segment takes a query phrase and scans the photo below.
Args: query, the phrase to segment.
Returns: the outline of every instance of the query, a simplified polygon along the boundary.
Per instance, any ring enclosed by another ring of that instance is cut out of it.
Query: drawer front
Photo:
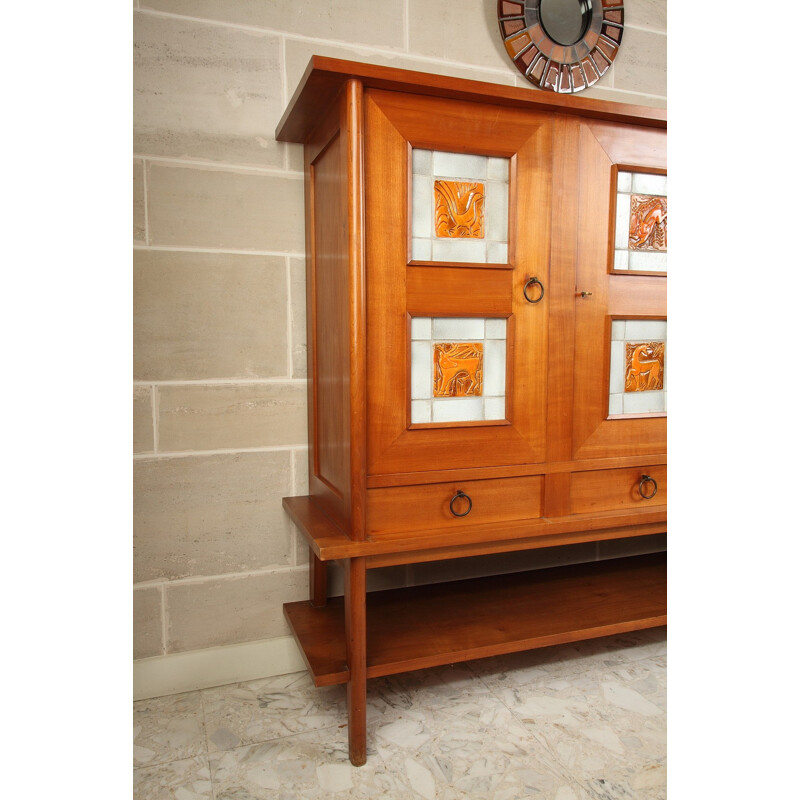
[[[662,505],[667,503],[667,465],[656,465],[621,469],[581,472],[573,473],[571,477],[570,504],[571,513],[586,513]],[[642,483],[642,478],[646,475],[654,480]]]
[[[544,480],[542,476],[521,477],[473,481],[464,481],[374,489],[368,490],[367,519],[368,534],[373,538],[392,533],[464,527],[471,525],[541,517]],[[467,497],[457,496],[460,491]]]

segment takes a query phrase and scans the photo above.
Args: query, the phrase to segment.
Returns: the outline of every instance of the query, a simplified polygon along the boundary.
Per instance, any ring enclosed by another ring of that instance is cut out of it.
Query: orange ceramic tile
[[[631,199],[630,226],[629,231],[629,245],[631,249],[667,251],[667,198],[662,196],[640,195],[632,194]]]
[[[625,379],[625,392],[633,392],[663,389],[664,363],[664,356],[665,342],[629,343],[626,346]]]
[[[442,238],[484,238],[484,210],[485,186],[481,183],[436,180],[434,184],[435,206],[435,224],[436,236]]]
[[[482,396],[483,366],[483,343],[438,343],[434,344],[433,373],[433,390],[434,397]]]

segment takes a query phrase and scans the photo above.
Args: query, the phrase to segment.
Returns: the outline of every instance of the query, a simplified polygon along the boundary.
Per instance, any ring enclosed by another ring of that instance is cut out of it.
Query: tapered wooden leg
[[[349,733],[349,753],[351,763],[355,766],[360,766],[366,763],[366,563],[364,558],[353,558],[344,562],[345,566],[345,629],[349,675],[347,690]]]
[[[315,556],[313,549],[309,548],[309,580],[310,602],[313,607],[321,607],[326,605],[327,599],[327,565]]]

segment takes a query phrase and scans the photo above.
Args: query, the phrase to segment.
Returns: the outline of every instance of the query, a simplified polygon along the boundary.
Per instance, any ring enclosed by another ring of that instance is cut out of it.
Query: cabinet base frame
[[[346,597],[330,598],[325,606],[315,607],[308,600],[284,604],[284,613],[316,686],[348,684],[348,706],[351,762],[361,765],[366,751],[366,680],[370,678],[666,625],[667,583],[666,553],[648,555],[370,593],[363,593],[364,559],[346,559],[345,572],[357,576],[346,581]]]

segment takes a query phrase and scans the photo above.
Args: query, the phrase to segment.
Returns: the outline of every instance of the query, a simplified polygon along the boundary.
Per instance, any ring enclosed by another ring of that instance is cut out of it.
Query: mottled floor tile
[[[496,709],[503,708],[501,704],[482,680],[464,664],[456,664],[394,675],[368,682],[368,722],[384,721],[399,712],[413,708],[429,708],[435,710],[444,710],[456,716],[467,716],[489,725]]]
[[[208,760],[205,755],[193,758],[177,760],[165,764],[151,765],[135,768],[133,772],[133,800],[213,800]]]
[[[134,765],[157,764],[188,758],[206,753],[206,740],[201,696],[198,691],[138,701],[133,703],[133,723]]]
[[[202,692],[210,754],[308,731],[338,726],[346,722],[346,691],[343,686],[315,687],[307,673],[296,673],[276,677],[206,690]]]
[[[374,747],[374,730],[368,733],[367,764],[357,768],[350,764],[348,756],[347,728],[336,728],[292,736],[212,754],[210,760],[216,800],[298,800],[313,800],[331,797],[370,799],[407,797],[403,784],[386,767]]]
[[[544,648],[469,662],[468,667],[492,689],[514,685],[525,685],[549,680],[554,676],[565,676],[600,667],[611,667],[647,658],[666,657],[666,630],[658,628],[552,647]]]
[[[539,745],[529,731],[506,709],[496,712],[490,726],[485,726],[465,716],[461,717],[417,707],[407,712],[388,724],[376,726],[374,733],[376,749],[391,772],[404,782],[409,797],[431,800],[455,800],[459,798],[490,798],[494,800],[513,800],[538,793],[544,797],[554,797],[560,788],[570,783],[557,760]]]
[[[523,685],[514,685],[498,690],[498,696],[535,738],[562,766],[564,771],[588,790],[593,798],[634,798],[642,791],[654,791],[666,785],[666,733],[664,672],[645,659],[610,668],[602,668]]]
[[[633,787],[623,781],[600,779],[594,779],[586,782],[585,786],[589,794],[590,800],[667,800],[666,786],[652,788],[642,787]]]
[[[315,688],[305,672],[136,703],[134,800],[247,800],[339,797],[396,800],[666,800],[666,642],[664,632],[656,630],[413,672],[367,682],[368,759],[365,767],[353,768],[348,757],[345,686]]]

